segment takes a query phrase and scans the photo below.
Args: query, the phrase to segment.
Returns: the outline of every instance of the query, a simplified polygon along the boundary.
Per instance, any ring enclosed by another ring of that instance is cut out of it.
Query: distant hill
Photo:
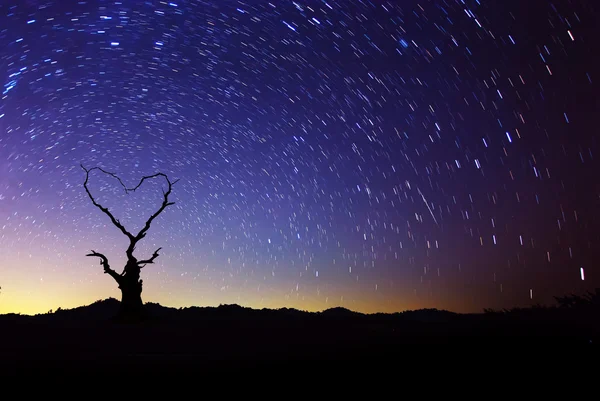
[[[354,311],[341,307],[334,307],[318,312],[311,312],[303,311],[292,308],[268,309],[255,309],[234,304],[222,304],[217,307],[200,307],[196,306],[176,308],[163,306],[157,303],[150,302],[145,304],[147,313],[151,319],[182,320],[213,318],[260,319],[289,318],[320,319],[354,319],[430,321],[445,321],[461,315],[444,310],[432,309],[415,310],[388,314],[384,313],[366,314]],[[96,321],[109,320],[117,314],[121,302],[113,298],[102,299],[91,304],[70,309],[59,309],[46,313],[33,315],[10,314],[0,315],[0,321],[18,319],[52,321]]]
[[[187,321],[206,318],[215,319],[288,319],[356,319],[434,321],[446,321],[452,317],[458,316],[458,314],[442,310],[432,309],[417,310],[390,314],[379,313],[375,314],[365,314],[340,307],[335,307],[319,312],[311,312],[303,311],[292,308],[268,309],[255,309],[234,304],[223,304],[216,307],[199,307],[195,306],[178,308],[163,306],[157,303],[145,303],[145,309],[151,320],[180,320]],[[109,320],[117,314],[121,302],[113,298],[107,298],[88,305],[69,309],[59,309],[46,313],[34,315],[8,314],[0,315],[0,321],[21,320],[55,321],[88,322]]]
[[[309,312],[286,308],[278,309],[254,309],[233,304],[214,307],[196,307],[174,308],[152,303],[145,304],[149,319],[138,323],[120,323],[113,320],[120,306],[119,301],[111,298],[95,302],[90,305],[33,316],[14,314],[0,315],[0,354],[6,367],[46,360],[50,369],[59,361],[68,362],[78,369],[88,363],[113,368],[120,366],[141,369],[192,368],[196,371],[206,371],[255,369],[258,364],[293,364],[303,362],[343,361],[348,366],[373,366],[367,363],[397,363],[415,346],[440,345],[466,347],[511,345],[515,349],[543,344],[551,349],[560,344],[594,344],[600,342],[600,290],[594,295],[583,297],[571,296],[560,298],[558,306],[523,308],[474,314],[461,314],[435,309],[427,309],[388,314],[365,314],[338,307],[318,312]]]

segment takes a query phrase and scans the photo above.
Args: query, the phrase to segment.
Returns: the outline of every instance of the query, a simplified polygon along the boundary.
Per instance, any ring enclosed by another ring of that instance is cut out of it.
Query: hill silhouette
[[[294,309],[254,309],[233,304],[214,307],[197,307],[173,308],[154,303],[145,304],[148,319],[138,323],[120,323],[112,319],[119,310],[120,302],[112,297],[86,306],[31,316],[16,314],[0,315],[0,330],[3,340],[0,344],[0,353],[5,361],[24,363],[44,361],[49,364],[64,363],[91,363],[97,366],[128,366],[140,369],[156,369],[192,367],[196,370],[243,369],[261,364],[305,362],[378,362],[400,358],[411,346],[437,344],[454,346],[497,345],[521,346],[526,345],[592,344],[600,341],[599,311],[600,307],[600,290],[583,296],[559,297],[557,306],[539,306],[498,311],[489,310],[475,314],[462,314],[436,309],[427,309],[387,314],[365,314],[338,307],[319,312],[307,312]]]

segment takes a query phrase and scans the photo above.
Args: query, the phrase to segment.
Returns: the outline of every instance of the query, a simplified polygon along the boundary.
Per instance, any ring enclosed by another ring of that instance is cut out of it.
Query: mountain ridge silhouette
[[[435,308],[428,308],[389,313],[378,312],[374,313],[366,313],[355,311],[339,306],[333,307],[319,311],[307,311],[289,307],[257,309],[237,304],[221,304],[217,306],[194,306],[176,307],[166,306],[153,302],[148,302],[143,305],[151,318],[173,318],[195,314],[200,318],[210,316],[217,316],[256,317],[260,315],[273,317],[276,315],[281,316],[320,316],[330,318],[336,318],[385,317],[389,318],[398,317],[411,317],[416,320],[446,320],[450,317],[461,315],[472,315],[472,313],[461,314],[445,310],[439,310]],[[120,305],[120,301],[112,296],[89,304],[66,309],[60,308],[45,313],[29,314],[14,313],[0,314],[0,321],[8,319],[29,318],[56,320],[64,319],[97,320],[111,319],[116,313]]]
[[[293,308],[269,309],[254,309],[234,304],[202,307],[196,306],[178,308],[166,307],[156,303],[145,303],[148,319],[140,322],[124,322],[113,319],[119,308],[119,300],[109,298],[71,309],[59,309],[51,313],[32,315],[8,314],[0,315],[0,354],[6,366],[25,365],[45,361],[49,370],[61,362],[78,369],[87,364],[113,369],[119,367],[135,368],[136,372],[178,369],[208,372],[254,369],[259,366],[293,366],[305,362],[335,364],[341,363],[343,367],[357,367],[375,363],[395,364],[404,359],[411,347],[441,345],[455,349],[509,345],[517,350],[525,346],[589,345],[600,342],[600,322],[597,318],[600,307],[600,290],[588,298],[564,296],[557,307],[536,306],[499,311],[487,311],[477,314],[462,314],[436,309],[425,309],[392,313],[363,314],[339,306],[318,312],[301,311]]]

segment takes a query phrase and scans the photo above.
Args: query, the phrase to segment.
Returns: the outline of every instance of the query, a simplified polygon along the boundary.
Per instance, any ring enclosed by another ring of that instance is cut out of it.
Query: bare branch
[[[126,188],[126,191],[136,191],[142,184],[146,179],[150,179],[162,176],[165,178],[168,183],[170,187],[175,184],[180,180],[178,179],[172,182],[168,179],[167,175],[159,172],[159,173],[154,174],[149,176],[146,176],[142,177],[138,184],[133,188]],[[163,193],[164,195],[164,190]]]
[[[92,253],[85,255],[88,256],[95,256],[100,258],[100,264],[103,266],[105,275],[106,273],[108,274],[112,277],[118,282],[120,283],[121,277],[121,276],[112,269],[111,269],[107,259],[104,255],[93,250],[91,250]]]
[[[126,230],[124,226],[120,222],[120,221],[113,216],[108,209],[98,204],[92,195],[87,185],[89,180],[89,173],[96,169],[117,179],[121,184],[127,193],[127,189],[121,180],[114,174],[106,171],[98,167],[87,169],[81,164],[82,169],[86,172],[86,178],[84,183],[84,187],[87,193],[93,204],[97,207],[104,213],[108,215],[114,225],[125,235],[132,241],[134,240],[134,236]]]
[[[146,236],[146,234],[155,218],[167,207],[176,204],[173,202],[169,202],[168,198],[172,191],[172,186],[180,180],[171,182],[167,175],[161,172],[148,176],[142,177],[136,186],[131,188],[127,188],[121,179],[115,174],[98,167],[87,169],[82,165],[81,166],[86,172],[86,179],[84,183],[84,187],[93,204],[110,217],[113,224],[123,232],[130,240],[130,244],[126,251],[129,260],[135,261],[133,254],[137,243]],[[134,192],[142,185],[145,180],[163,176],[168,185],[168,190],[165,192],[163,188],[163,201],[159,209],[148,219],[143,227],[136,236],[127,231],[120,221],[113,216],[108,209],[103,207],[95,201],[87,186],[89,178],[89,173],[94,170],[98,170],[116,179],[124,189],[126,193]],[[153,261],[158,255],[158,249],[150,260],[144,263],[153,263]],[[141,261],[137,264],[143,264]]]
[[[138,265],[140,265],[150,264],[154,263],[154,260],[159,256],[158,252],[163,248],[158,248],[153,254],[151,258],[147,260],[138,261]],[[139,267],[143,267],[145,266],[141,266]]]
[[[144,238],[153,220],[168,206],[174,205],[174,202],[169,202],[168,197],[171,193],[173,185],[180,180],[176,180],[173,182],[171,182],[166,174],[162,173],[157,173],[150,176],[146,176],[141,179],[137,186],[131,189],[126,189],[129,191],[135,191],[142,184],[144,180],[161,176],[164,177],[168,185],[168,189],[165,193],[163,189],[163,202],[161,206],[147,221],[145,225],[135,237],[135,243],[143,238]]]

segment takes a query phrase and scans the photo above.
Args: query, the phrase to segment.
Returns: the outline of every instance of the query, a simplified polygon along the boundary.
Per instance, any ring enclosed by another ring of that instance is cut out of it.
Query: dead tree
[[[118,317],[127,320],[138,319],[143,316],[143,304],[141,296],[143,280],[140,279],[140,272],[145,265],[154,263],[161,248],[157,249],[149,259],[139,260],[133,254],[139,241],[145,237],[154,219],[169,206],[174,205],[168,198],[171,193],[173,185],[179,180],[171,182],[165,173],[159,173],[149,176],[144,176],[134,188],[127,188],[122,181],[116,174],[108,172],[98,166],[87,170],[82,164],[81,166],[86,173],[84,187],[93,204],[109,217],[111,221],[129,240],[129,245],[126,251],[127,261],[123,271],[118,273],[110,267],[108,260],[106,256],[93,250],[85,256],[99,257],[105,273],[110,275],[117,283],[121,291],[122,297]],[[162,177],[166,180],[168,187],[167,191],[163,191],[163,201],[160,207],[146,222],[143,228],[135,235],[129,232],[109,210],[98,203],[92,195],[88,187],[89,174],[92,170],[97,170],[116,179],[127,193],[136,191],[147,179]]]

